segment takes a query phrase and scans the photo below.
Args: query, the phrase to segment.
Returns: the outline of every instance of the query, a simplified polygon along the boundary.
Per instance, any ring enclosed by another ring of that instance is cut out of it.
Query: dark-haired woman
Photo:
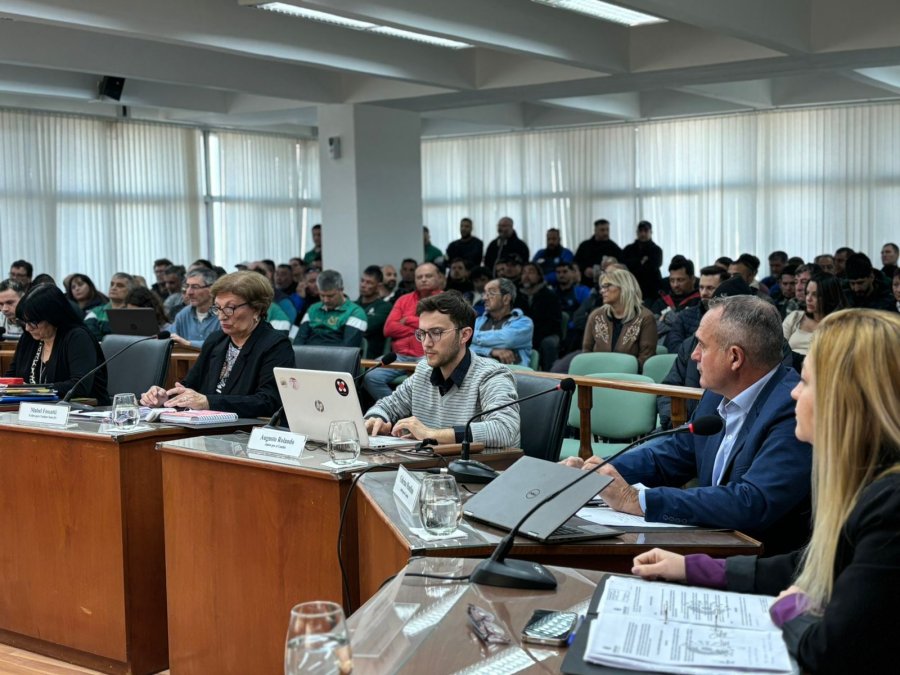
[[[87,275],[76,273],[67,278],[65,282],[66,288],[66,297],[77,304],[84,313],[109,301],[105,295],[98,291],[93,281]]]

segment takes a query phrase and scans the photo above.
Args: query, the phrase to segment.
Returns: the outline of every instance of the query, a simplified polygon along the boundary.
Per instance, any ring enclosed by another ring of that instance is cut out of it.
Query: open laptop
[[[355,422],[361,447],[373,450],[384,450],[410,448],[419,444],[417,439],[403,439],[390,436],[371,436],[367,434],[353,377],[349,373],[274,367],[276,382],[290,430],[295,433],[303,434],[313,441],[327,442],[329,426],[333,420],[350,420]]]
[[[155,310],[151,308],[135,308],[131,309],[108,309],[107,313],[111,334],[117,334],[144,337],[156,335],[160,330]]]
[[[536,503],[583,475],[583,471],[532,457],[524,456],[467,501],[462,509],[465,516],[505,530],[511,530]],[[584,479],[537,510],[520,528],[521,535],[546,543],[556,543],[613,537],[619,535],[621,531],[593,523],[573,515],[592,498],[612,481],[610,477],[592,472],[591,477]]]

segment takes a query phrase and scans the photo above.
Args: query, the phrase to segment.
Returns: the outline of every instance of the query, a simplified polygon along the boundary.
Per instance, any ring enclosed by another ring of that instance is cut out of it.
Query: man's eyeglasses
[[[482,294],[483,297],[494,297],[501,296],[503,293],[500,291],[484,291]]]
[[[220,307],[216,305],[210,306],[210,311],[213,315],[217,316],[221,315],[227,318],[232,317],[237,309],[250,304],[246,302],[235,306]]]
[[[427,336],[435,343],[439,342],[444,334],[449,332],[453,332],[461,330],[460,328],[448,329],[441,329],[435,328],[427,331],[419,329],[415,331],[414,336],[420,343],[424,342]]]
[[[182,291],[185,292],[188,290],[194,290],[194,291],[203,289],[209,287],[209,285],[186,284],[182,286]]]

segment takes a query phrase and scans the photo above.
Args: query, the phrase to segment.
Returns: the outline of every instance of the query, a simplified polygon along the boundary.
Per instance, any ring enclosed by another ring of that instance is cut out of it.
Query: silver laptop
[[[160,331],[155,310],[151,308],[133,308],[131,309],[111,309],[107,310],[108,319],[111,333],[116,334],[144,337],[155,335]]]
[[[355,422],[361,447],[374,450],[402,449],[416,446],[420,442],[415,439],[403,439],[390,436],[369,436],[366,431],[358,396],[353,377],[349,373],[274,367],[276,382],[290,430],[295,433],[304,434],[312,441],[327,442],[329,424],[335,420],[350,420]]]
[[[525,456],[520,459],[465,503],[463,511],[466,516],[505,530],[511,530],[537,502],[584,475],[583,471],[544,460]],[[621,531],[593,523],[573,515],[613,480],[609,477],[593,472],[590,478],[586,478],[548,502],[527,519],[520,529],[521,535],[546,543],[553,543],[605,538],[620,535]]]

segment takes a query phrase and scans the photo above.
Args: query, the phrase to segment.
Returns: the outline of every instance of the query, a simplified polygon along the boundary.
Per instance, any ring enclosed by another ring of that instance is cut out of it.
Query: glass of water
[[[126,430],[136,427],[139,423],[140,419],[140,411],[134,394],[131,393],[115,394],[113,401],[112,412],[112,423],[116,426]]]
[[[333,602],[315,601],[296,605],[291,611],[289,627],[287,633],[285,656],[285,675],[341,675],[352,672],[352,654],[343,611],[339,605]]]
[[[337,420],[331,422],[329,426],[328,443],[328,451],[332,461],[339,465],[352,465],[360,455],[360,442],[355,422],[347,420]]]
[[[438,475],[427,475],[424,479],[420,492],[419,505],[419,511],[423,526],[428,533],[438,536],[447,536],[455,531],[462,517],[461,499],[456,481],[453,476],[445,474]]]

